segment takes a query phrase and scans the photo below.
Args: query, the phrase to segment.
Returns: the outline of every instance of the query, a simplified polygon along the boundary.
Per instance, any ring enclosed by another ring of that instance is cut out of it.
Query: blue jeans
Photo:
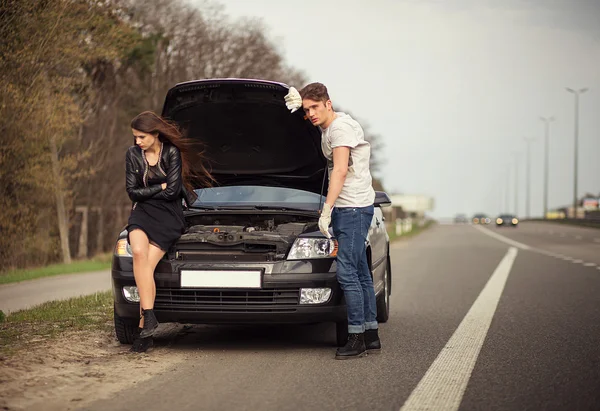
[[[332,225],[334,235],[338,242],[337,267],[337,279],[344,293],[347,308],[348,328],[348,333],[361,333],[366,330],[378,328],[376,304],[376,300],[371,272],[367,262],[366,249],[366,240],[368,232],[374,213],[374,206],[365,207],[335,207],[332,213]]]

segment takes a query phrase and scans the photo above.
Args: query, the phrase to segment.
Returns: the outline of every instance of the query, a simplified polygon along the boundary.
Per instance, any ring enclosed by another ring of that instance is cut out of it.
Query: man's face
[[[321,126],[326,123],[331,115],[332,111],[331,101],[329,100],[325,102],[321,101],[317,101],[309,99],[303,99],[302,103],[304,111],[310,121],[316,126]]]

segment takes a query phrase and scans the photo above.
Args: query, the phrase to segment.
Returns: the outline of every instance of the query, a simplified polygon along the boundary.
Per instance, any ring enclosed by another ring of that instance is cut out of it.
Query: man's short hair
[[[328,93],[327,87],[321,83],[316,82],[314,83],[310,83],[300,90],[300,94],[302,99],[310,99],[310,100],[326,102],[326,101],[330,100]]]

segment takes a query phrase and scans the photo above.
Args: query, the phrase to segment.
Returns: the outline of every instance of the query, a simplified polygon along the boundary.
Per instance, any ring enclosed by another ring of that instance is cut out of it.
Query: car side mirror
[[[387,193],[380,191],[376,191],[375,194],[375,199],[374,204],[375,206],[384,207],[391,206],[392,203],[391,200],[387,194]]]

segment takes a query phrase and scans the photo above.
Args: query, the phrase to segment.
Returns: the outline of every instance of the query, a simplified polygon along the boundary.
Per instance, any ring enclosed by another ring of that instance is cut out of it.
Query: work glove
[[[299,109],[302,105],[302,99],[299,93],[294,87],[290,87],[289,90],[288,94],[284,97],[286,104],[287,108],[293,113]]]
[[[331,234],[330,234],[328,229],[331,221],[331,215],[332,207],[326,203],[323,206],[318,223],[319,228],[322,234],[328,238],[331,238]]]

